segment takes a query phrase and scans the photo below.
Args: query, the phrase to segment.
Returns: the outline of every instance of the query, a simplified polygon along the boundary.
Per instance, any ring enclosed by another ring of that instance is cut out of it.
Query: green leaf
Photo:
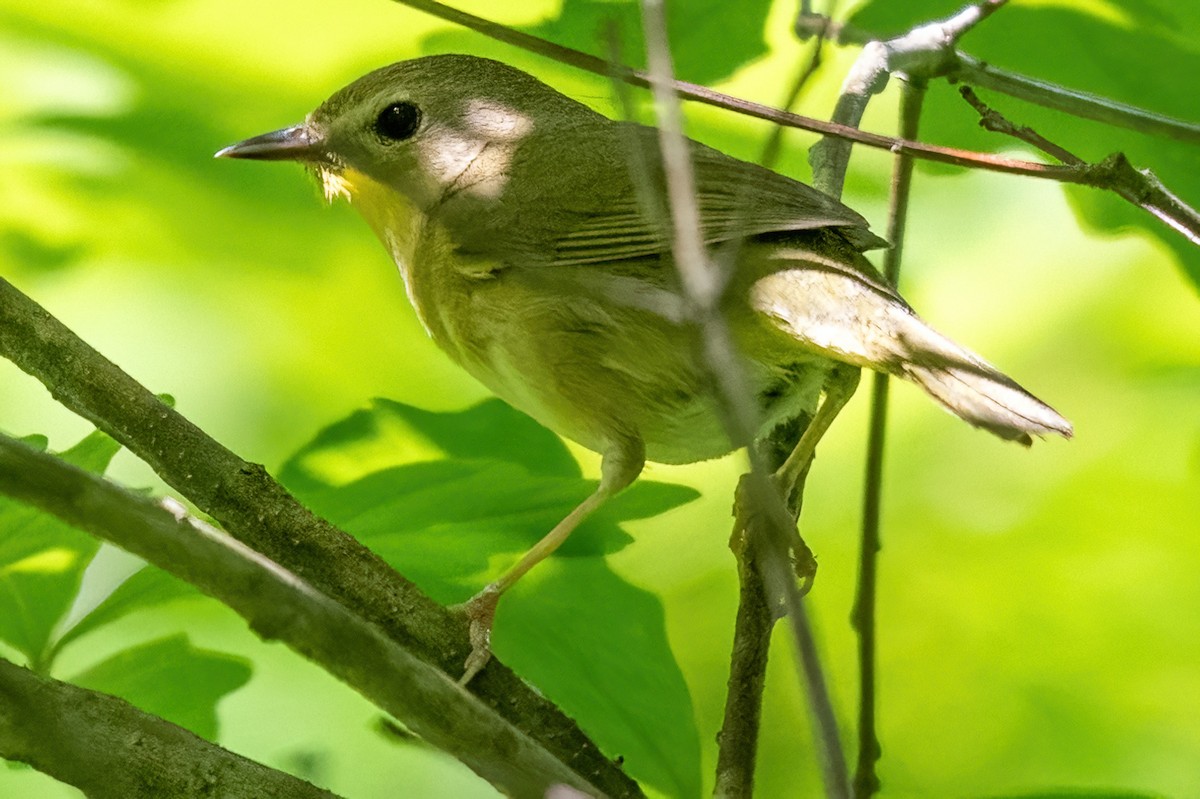
[[[85,634],[110,623],[135,611],[164,604],[179,598],[199,596],[198,591],[192,586],[155,567],[145,566],[128,578],[94,608],[61,635],[54,647],[59,649]]]
[[[285,470],[303,503],[363,541],[441,603],[462,602],[510,566],[595,488],[595,482],[582,479],[559,440],[500,403],[489,402],[458,414],[430,414],[393,403],[379,403],[322,432]],[[640,482],[588,519],[552,558],[535,569],[500,604],[495,639],[498,652],[577,719],[613,755],[623,755],[632,774],[670,795],[693,796],[699,794],[699,744],[690,697],[666,640],[661,604],[656,597],[617,578],[601,557],[626,545],[630,539],[617,522],[661,512],[695,498],[691,488]],[[383,467],[339,485],[330,485],[360,470]],[[454,431],[457,420],[465,420],[463,431]]]
[[[1161,799],[1161,795],[1137,791],[1115,790],[1081,790],[1064,789],[1055,791],[997,795],[988,797],[988,799]]]
[[[216,705],[221,698],[244,685],[252,674],[249,662],[229,655],[193,648],[184,634],[178,634],[125,650],[94,666],[71,680],[76,684],[123,698],[146,712],[160,716],[209,740],[215,740],[217,733]]]
[[[49,669],[50,643],[55,626],[68,610],[78,591],[83,572],[100,546],[97,540],[47,514],[11,499],[0,497],[0,638],[22,652],[34,668],[43,671]],[[102,473],[120,447],[106,435],[97,430],[58,456],[65,461],[97,473]]]
[[[609,756],[622,757],[629,774],[669,796],[694,797],[701,793],[698,738],[691,698],[665,636],[662,604],[656,596],[621,579],[599,558],[559,558],[540,565],[512,589],[499,606],[493,638],[497,655],[559,704],[568,715],[578,720]]]
[[[1065,8],[1050,4],[1033,7],[1009,4],[965,36],[961,45],[966,52],[995,66],[1068,88],[1083,91],[1200,124],[1192,76],[1200,74],[1200,17],[1193,4],[1148,0],[1123,0],[1113,3],[1096,1]],[[982,99],[1017,124],[1028,125],[1052,141],[1088,161],[1098,161],[1114,151],[1125,152],[1135,167],[1152,169],[1164,183],[1193,207],[1200,202],[1200,170],[1195,169],[1197,145],[1087,121],[981,89]],[[1071,185],[1064,190],[1083,223],[1106,235],[1133,227],[1159,238],[1176,252],[1189,277],[1200,286],[1200,249],[1146,213],[1108,192]],[[969,149],[992,151],[1025,147],[1010,138],[978,129],[976,113],[959,98],[956,87],[934,81],[922,117],[922,139]],[[912,0],[908,2],[868,2],[853,15],[852,23],[876,34],[894,35],[922,22],[946,17],[962,7],[958,0]]]
[[[533,474],[579,475],[579,468],[560,439],[544,427],[499,400],[489,400],[459,412],[435,413],[385,399],[375,399],[369,409],[361,410],[319,432],[315,438],[287,461],[280,471],[280,480],[296,490],[312,490],[322,486],[343,484],[370,473],[395,466],[443,458],[491,459],[520,465]]]

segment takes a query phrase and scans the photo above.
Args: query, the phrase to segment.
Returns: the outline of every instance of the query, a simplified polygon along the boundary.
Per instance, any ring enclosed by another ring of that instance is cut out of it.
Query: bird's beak
[[[307,162],[322,160],[324,156],[323,140],[321,136],[305,123],[253,137],[226,147],[214,154],[215,158],[235,158],[261,160],[285,160]]]

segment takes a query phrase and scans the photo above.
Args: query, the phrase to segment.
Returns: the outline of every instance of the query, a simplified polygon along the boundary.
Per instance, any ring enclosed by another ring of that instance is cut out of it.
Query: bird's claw
[[[471,645],[471,651],[464,664],[464,673],[458,682],[460,686],[466,686],[487,664],[491,658],[491,634],[496,607],[500,596],[498,588],[494,584],[486,587],[461,606],[469,621],[469,638]]]

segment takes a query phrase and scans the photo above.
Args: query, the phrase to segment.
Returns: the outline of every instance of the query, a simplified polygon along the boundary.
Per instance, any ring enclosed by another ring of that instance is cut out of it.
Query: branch
[[[424,739],[462,761],[483,778],[512,796],[540,797],[560,782],[595,795],[597,789],[443,673],[386,637],[383,632],[269,559],[186,513],[173,499],[157,503],[8,437],[0,435],[0,492],[44,511],[65,522],[132,553],[194,585],[243,616],[265,640],[279,640],[347,683]]]
[[[158,799],[165,796],[220,796],[229,799],[337,799],[336,795],[293,776],[236,755],[158,717],[144,713],[121,699],[39,676],[0,657],[0,758],[27,764],[86,793],[91,799]]]
[[[845,80],[833,116],[834,121],[857,129],[871,98],[884,90],[892,73],[900,71],[921,79],[943,74],[957,42],[962,36],[1005,4],[1007,0],[983,0],[946,19],[920,25],[901,35],[885,40],[872,40],[864,44],[862,51]],[[812,148],[810,156],[816,186],[832,196],[840,196],[848,163],[852,141],[842,137],[827,137]]]
[[[1137,170],[1122,153],[1115,153],[1098,164],[1090,164],[1056,143],[1050,141],[1027,126],[1018,126],[982,102],[969,87],[961,87],[960,93],[980,115],[980,126],[988,130],[1011,136],[1027,143],[1060,160],[1089,177],[1088,185],[1112,191],[1130,203],[1148,212],[1188,239],[1191,243],[1200,246],[1200,213],[1164,186],[1150,170]]]
[[[753,793],[765,676],[771,641],[771,633],[778,616],[768,596],[760,562],[750,538],[752,531],[748,522],[748,508],[735,500],[735,521],[729,544],[737,564],[739,594],[722,726],[717,736],[718,750],[714,796],[724,799],[751,799]],[[783,464],[807,423],[802,425],[797,421],[770,441],[765,452],[770,461],[767,468],[774,471]],[[806,65],[800,70],[782,105],[783,109],[790,109],[821,63],[825,38],[818,38]],[[785,128],[777,125],[772,127],[758,162],[771,169],[779,153]],[[743,237],[737,237],[723,258],[730,263],[735,263]],[[736,498],[743,497],[748,476],[743,476]],[[810,574],[816,563],[810,558],[801,571]],[[794,552],[807,551],[801,540],[794,541]],[[742,208],[749,209],[749,196],[741,199]],[[799,502],[792,514],[798,521]],[[743,227],[750,222],[743,210]],[[830,0],[830,13],[836,0]]]
[[[671,83],[678,97],[785,126],[842,138],[874,148],[907,153],[915,157],[942,163],[1067,182],[1084,182],[1068,168],[904,140],[860,130],[854,127],[783,111],[761,104],[724,94],[702,86],[673,79]],[[526,33],[447,6],[434,0],[392,0],[397,3],[465,27],[502,42],[603,77],[613,77],[640,88],[651,88],[651,79],[646,72],[615,66],[604,59],[536,37]]]
[[[761,522],[759,530],[749,530],[747,538],[775,596],[784,596],[798,654],[803,685],[809,700],[826,794],[835,799],[849,798],[848,778],[835,718],[801,595],[787,556],[796,525],[753,442],[757,428],[756,411],[747,400],[750,395],[741,362],[719,305],[721,282],[703,244],[689,150],[682,133],[681,116],[661,0],[641,0],[651,84],[658,116],[660,145],[666,176],[672,234],[672,253],[684,297],[700,330],[702,356],[716,387],[734,447],[747,446],[752,469],[744,483],[755,520]]]
[[[465,620],[434,602],[349,535],[305,509],[259,465],[245,462],[162,402],[9,283],[0,278],[0,353],[45,384],[59,402],[98,426],[147,463],[160,477],[224,527],[230,534],[385,631],[392,640],[450,674],[456,674],[469,651]],[[513,724],[533,737],[563,762],[610,796],[639,796],[641,790],[562,712],[495,659],[471,684],[472,692]]]
[[[880,783],[874,768],[881,754],[875,720],[876,698],[876,597],[878,558],[881,549],[880,518],[884,448],[886,432],[889,376],[877,371],[873,376],[866,461],[858,582],[851,620],[859,639],[858,663],[859,671],[858,754],[854,780],[855,799],[868,799],[880,789]],[[884,254],[884,273],[889,284],[897,287],[904,244],[914,163],[910,157],[901,154],[895,159],[887,235],[892,247]],[[915,137],[918,132],[920,115],[926,88],[924,81],[912,80],[905,86],[901,110],[901,135]]]
[[[1200,143],[1200,124],[1183,120],[1096,95],[1068,88],[1005,70],[977,59],[958,49],[951,49],[945,56],[942,76],[954,82],[966,83],[1000,92],[1016,98],[1075,116],[1152,135],[1156,135],[1190,143]],[[880,39],[878,35],[854,26],[837,23],[817,15],[803,13],[797,16],[796,32],[801,39],[816,35],[827,35],[838,43],[862,46]]]

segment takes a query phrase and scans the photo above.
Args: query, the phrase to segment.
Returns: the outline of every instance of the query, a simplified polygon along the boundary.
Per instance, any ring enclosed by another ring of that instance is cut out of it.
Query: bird
[[[724,456],[737,446],[726,428],[712,374],[697,356],[694,326],[673,260],[670,238],[645,195],[667,198],[657,129],[609,118],[521,70],[492,59],[446,53],[406,60],[375,70],[334,93],[300,123],[227,146],[216,157],[298,162],[312,171],[329,201],[342,197],[360,212],[394,260],[419,323],[440,349],[495,394],[545,426],[602,456],[598,487],[503,575],[465,603],[472,648],[461,682],[468,681],[488,663],[495,606],[504,591],[559,546],[581,521],[638,477],[647,461],[680,465]],[[887,243],[869,231],[866,218],[816,188],[688,139],[702,239],[709,251],[730,253],[719,301],[758,417],[757,443],[798,419],[811,419],[839,373],[867,368],[910,381],[970,425],[1028,446],[1036,435],[1072,436],[1071,423],[996,368],[928,326],[862,254]]]

